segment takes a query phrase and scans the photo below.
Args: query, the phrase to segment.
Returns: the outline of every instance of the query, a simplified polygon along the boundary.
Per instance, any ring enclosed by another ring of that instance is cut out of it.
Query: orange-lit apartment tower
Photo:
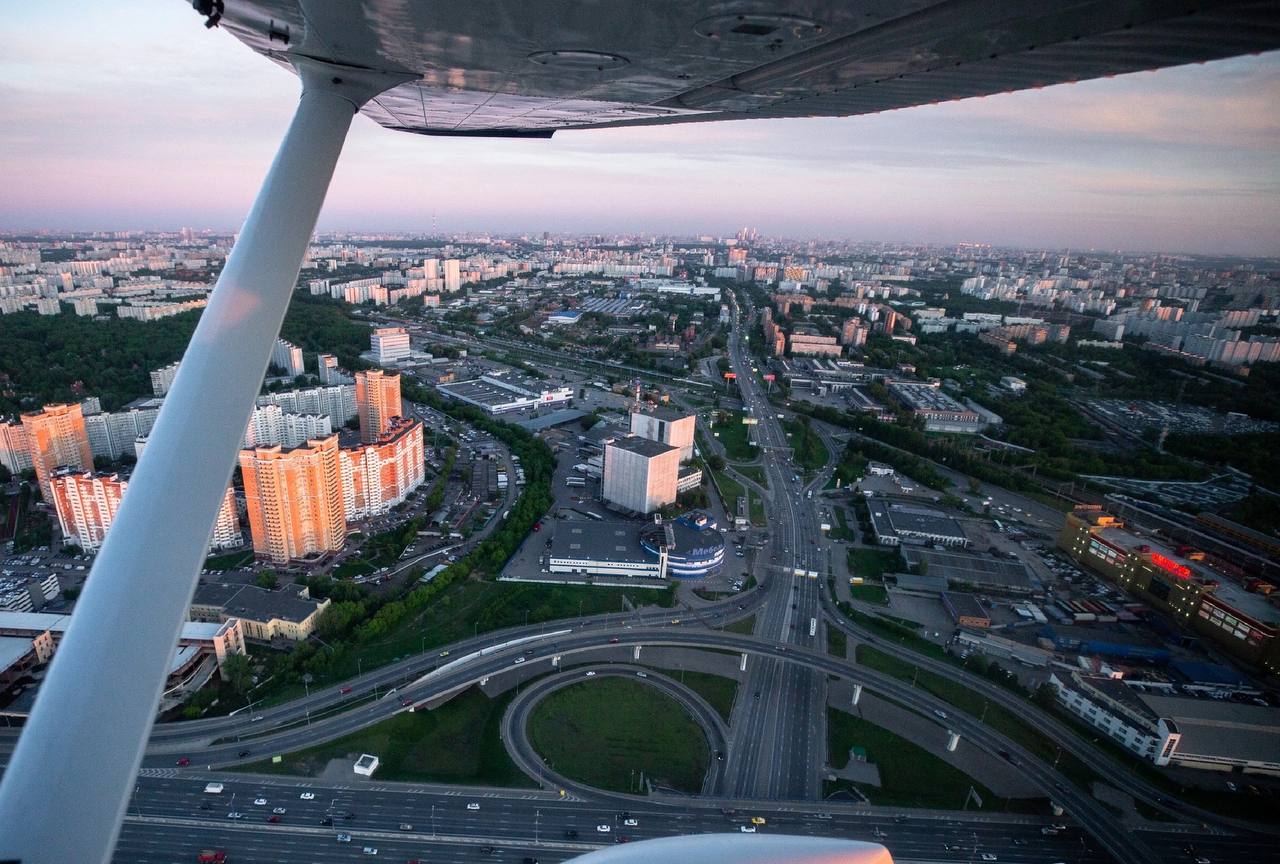
[[[397,418],[377,441],[341,451],[343,496],[347,520],[354,520],[386,512],[403,500],[425,480],[422,422],[415,420]]]
[[[277,563],[338,550],[344,546],[346,534],[338,435],[308,441],[303,447],[284,451],[278,445],[241,451],[240,458],[249,520],[255,554]]]
[[[365,370],[355,374],[356,400],[361,440],[367,443],[376,442],[390,427],[390,418],[402,416],[402,409],[399,374],[385,373],[380,370]]]
[[[28,449],[41,491],[46,501],[52,500],[52,478],[56,468],[67,467],[93,470],[93,458],[81,409],[78,404],[49,404],[38,412],[25,413],[20,417],[26,434]]]
[[[98,474],[73,468],[62,467],[55,470],[51,478],[52,499],[64,538],[92,552],[100,547],[115,516],[128,485],[127,481],[114,474]]]

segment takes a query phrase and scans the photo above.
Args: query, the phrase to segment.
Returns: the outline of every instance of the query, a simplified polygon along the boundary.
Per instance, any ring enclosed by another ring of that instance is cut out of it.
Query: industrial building
[[[1280,775],[1280,708],[1181,695],[1169,685],[1146,683],[1074,672],[1067,675],[1056,673],[1049,678],[1062,705],[1089,725],[1100,730],[1134,754],[1157,765]]]
[[[876,496],[867,500],[873,530],[880,545],[923,544],[937,544],[948,546],[968,547],[970,542],[957,521],[941,511],[916,505],[890,503],[886,498]]]
[[[681,451],[676,447],[636,436],[627,436],[605,442],[604,449],[601,495],[606,502],[624,510],[639,514],[647,514],[676,501]]]
[[[972,588],[993,593],[1016,594],[1035,594],[1043,591],[1043,584],[1028,566],[1021,561],[917,547],[903,547],[902,554],[907,564],[930,575],[946,578],[949,585]]]
[[[1203,566],[1194,550],[1183,547],[1172,549],[1150,535],[1126,528],[1124,521],[1095,505],[1083,505],[1068,514],[1057,544],[1082,566],[1100,574],[1193,631],[1200,633],[1237,658],[1257,664],[1273,675],[1280,671],[1280,609],[1267,595],[1249,592],[1226,576]]]
[[[923,420],[925,431],[974,434],[986,427],[987,423],[980,415],[943,392],[939,385],[916,382],[894,381],[888,385],[889,393],[916,417]]]
[[[371,346],[371,353],[379,365],[391,365],[408,358],[410,354],[410,338],[407,330],[403,327],[374,328],[370,336]]]
[[[957,626],[985,629],[991,626],[990,613],[975,595],[967,593],[943,592],[941,598],[944,607]]]
[[[693,456],[696,414],[676,410],[663,406],[651,406],[639,409],[633,409],[630,413],[630,430],[632,434],[678,448],[681,452],[680,461],[685,462],[691,460]]]
[[[700,578],[718,573],[723,565],[726,551],[722,536],[715,522],[705,513],[694,511],[673,520],[650,522],[613,520],[586,522],[563,522],[556,528],[547,557],[549,572],[602,576],[621,576],[657,579],[672,578]]]
[[[477,407],[492,415],[549,407],[563,407],[572,400],[573,389],[565,385],[552,385],[505,370],[491,370],[477,378],[449,383],[437,383],[436,388],[442,395]]]

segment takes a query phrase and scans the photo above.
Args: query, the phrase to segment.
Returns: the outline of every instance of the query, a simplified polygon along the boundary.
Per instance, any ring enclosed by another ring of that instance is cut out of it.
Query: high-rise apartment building
[[[243,478],[248,516],[255,553],[276,563],[322,554],[341,549],[345,543],[346,531],[338,437],[333,435],[310,441],[302,447],[286,451],[277,446],[241,451],[239,460]]]
[[[339,371],[338,358],[331,354],[322,353],[317,355],[317,371],[321,383],[326,385],[343,383],[341,374]]]
[[[402,327],[375,328],[371,334],[371,349],[376,362],[381,365],[392,364],[410,356],[410,338],[406,329]]]
[[[217,550],[237,547],[241,545],[242,539],[240,522],[233,487],[227,487],[210,540],[210,550]]]
[[[602,495],[605,501],[630,511],[647,514],[676,501],[681,450],[663,443],[636,436],[631,436],[610,441],[605,444],[602,477]]]
[[[180,362],[175,362],[159,369],[150,372],[150,378],[154,396],[165,396],[172,386],[179,368]]]
[[[660,442],[679,449],[681,453],[680,460],[684,462],[693,458],[693,454],[696,418],[696,414],[675,410],[662,405],[641,410],[633,410],[630,414],[630,431],[634,434],[647,439]]]
[[[27,443],[25,428],[20,422],[7,422],[0,422],[0,464],[14,474],[32,468],[32,462]]]
[[[26,436],[29,455],[42,493],[46,501],[52,498],[52,478],[56,468],[67,467],[89,470],[93,469],[93,457],[81,408],[78,404],[49,404],[38,412],[24,413],[21,418]]]
[[[118,509],[128,484],[116,474],[99,474],[74,468],[57,468],[51,477],[52,499],[64,537],[87,550],[97,550],[101,545]]]
[[[444,291],[448,293],[454,293],[460,290],[461,284],[460,261],[456,259],[446,259],[443,264]]]
[[[381,435],[389,429],[391,418],[403,415],[400,388],[400,376],[395,373],[386,373],[380,370],[364,370],[356,374],[356,404],[360,430],[361,440],[367,443],[377,441]]]
[[[277,339],[273,346],[271,362],[282,370],[290,377],[295,377],[305,372],[302,349],[283,339]]]
[[[415,420],[397,419],[377,441],[341,450],[344,509],[347,521],[384,513],[401,502],[425,480],[422,422]]]

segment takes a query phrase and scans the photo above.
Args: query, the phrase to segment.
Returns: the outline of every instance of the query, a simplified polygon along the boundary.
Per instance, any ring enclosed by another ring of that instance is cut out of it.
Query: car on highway
[[[189,757],[181,757],[176,762],[177,767],[185,767],[191,765]]]
[[[759,816],[753,816],[750,820],[752,824],[757,826],[766,824],[766,818]]]
[[[351,837],[349,834],[339,833],[336,838],[337,842],[342,843],[351,843]]]
[[[596,671],[587,671],[585,674],[586,677],[592,677],[596,675]]]
[[[269,802],[263,797],[258,797],[253,802],[255,806],[264,806]]]
[[[278,815],[283,815],[287,812],[286,808],[282,807],[274,807],[272,813]]]
[[[525,662],[526,658],[522,656],[518,656],[513,662],[513,665],[521,664]]]
[[[400,703],[402,707],[408,707],[414,705],[415,701],[413,698],[406,697],[402,699]]]
[[[331,826],[334,824],[332,816],[327,815],[321,818],[320,823],[323,826]]]
[[[623,824],[628,827],[638,827],[638,820],[634,818],[628,818],[624,820]]]
[[[642,671],[637,671],[635,676],[642,678],[647,678],[648,676],[646,672]]]
[[[739,829],[741,833],[757,833],[757,828],[753,825],[740,825]]]
[[[300,800],[315,800],[315,794],[311,792],[304,792],[300,794]]]
[[[243,758],[247,757],[251,754],[251,750],[243,750],[238,752],[238,758]]]
[[[576,829],[565,829],[564,835],[566,839],[575,839],[580,835]]]
[[[362,848],[362,852],[364,855],[375,856],[378,854],[378,849],[375,847],[367,846]]]
[[[828,820],[832,819],[832,814],[823,812],[814,814],[814,817],[821,820]]]
[[[473,802],[469,802],[466,806],[467,811],[479,811],[480,807],[479,803]]]
[[[267,817],[266,822],[274,824],[281,822],[281,816],[276,814],[272,814]]]
[[[995,853],[984,852],[980,854],[980,859],[984,862],[994,862],[998,861],[998,857]]]
[[[620,640],[619,639],[618,637],[613,637],[609,639],[609,643],[612,644],[618,644]]]
[[[599,833],[610,833],[612,829],[608,824],[600,824],[596,826],[596,831]]]
[[[340,689],[340,694],[349,694],[353,691],[353,687],[349,686],[345,686]]]
[[[243,818],[243,814],[237,811],[232,811],[227,814],[227,819],[238,820]]]
[[[941,719],[946,720],[947,716],[946,712],[936,708],[933,712],[935,715]]]
[[[399,823],[399,830],[404,831],[412,831],[414,827],[411,823]]]

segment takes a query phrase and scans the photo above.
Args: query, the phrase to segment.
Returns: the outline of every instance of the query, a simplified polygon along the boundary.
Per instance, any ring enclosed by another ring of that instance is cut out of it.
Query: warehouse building
[[[956,520],[940,511],[915,505],[895,504],[882,497],[874,497],[867,500],[873,529],[878,543],[882,545],[921,544],[940,544],[946,546],[968,547],[970,542]]]

